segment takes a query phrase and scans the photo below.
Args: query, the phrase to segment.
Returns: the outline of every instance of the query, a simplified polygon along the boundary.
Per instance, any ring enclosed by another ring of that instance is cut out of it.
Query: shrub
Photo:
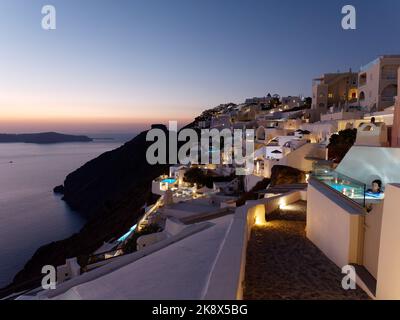
[[[184,177],[184,181],[191,184],[195,184],[195,183],[200,187],[206,186],[209,188],[213,188],[213,183],[215,182],[219,182],[232,181],[235,177],[234,175],[228,176],[230,177],[208,175],[201,169],[197,167],[193,167],[195,168],[191,168],[186,172]]]
[[[212,186],[212,181],[211,177],[207,176],[200,168],[194,167],[195,168],[191,168],[185,173],[184,180],[185,182],[193,184],[197,184],[199,186],[206,186],[211,188]]]

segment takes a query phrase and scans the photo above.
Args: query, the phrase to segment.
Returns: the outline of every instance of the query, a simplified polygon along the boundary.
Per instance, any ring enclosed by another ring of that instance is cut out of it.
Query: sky
[[[174,120],[186,123],[206,109],[228,102],[241,103],[248,97],[265,96],[268,92],[282,95],[310,95],[312,79],[326,72],[356,70],[381,54],[400,54],[400,18],[400,0],[331,0],[327,1],[309,0],[262,0],[158,0],[0,0],[0,132],[62,131],[67,133],[104,132],[124,133],[145,129],[149,124]],[[354,5],[357,11],[357,30],[343,30],[341,26],[341,8],[348,3]],[[57,30],[46,31],[41,28],[42,7],[49,4],[56,7]]]

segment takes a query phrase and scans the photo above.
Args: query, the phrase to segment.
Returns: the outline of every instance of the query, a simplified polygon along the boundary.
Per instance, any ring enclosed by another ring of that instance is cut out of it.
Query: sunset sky
[[[357,31],[344,31],[341,27],[341,8],[350,1],[290,1],[166,0],[161,1],[147,0],[56,0],[48,1],[0,0],[0,132],[32,132],[53,130],[67,132],[132,132],[147,127],[149,123],[179,120],[183,123],[188,122],[203,110],[227,102],[242,102],[246,97],[263,96],[269,92],[284,95],[310,95],[312,78],[326,72],[334,72],[358,68],[381,54],[400,54],[400,41],[394,37],[400,32],[400,0],[351,1],[357,10]],[[57,31],[44,31],[41,27],[41,7],[47,4],[53,4],[57,10]]]

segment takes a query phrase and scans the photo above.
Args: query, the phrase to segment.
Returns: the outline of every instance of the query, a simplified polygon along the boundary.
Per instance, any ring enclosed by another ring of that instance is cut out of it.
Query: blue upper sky
[[[269,92],[284,95],[310,94],[312,78],[323,73],[357,69],[382,54],[400,54],[400,18],[400,0],[367,1],[265,0],[230,1],[226,0],[84,0],[30,0],[0,0],[0,37],[2,41],[0,53],[0,119],[49,122],[64,119],[71,122],[85,119],[100,123],[108,119],[117,125],[124,120],[141,122],[166,119],[191,118],[205,108],[229,101],[242,102],[246,97],[261,96]],[[53,4],[57,10],[57,31],[45,31],[41,29],[41,7],[47,4]],[[346,31],[341,28],[341,7],[347,4],[353,4],[357,10],[357,30]]]

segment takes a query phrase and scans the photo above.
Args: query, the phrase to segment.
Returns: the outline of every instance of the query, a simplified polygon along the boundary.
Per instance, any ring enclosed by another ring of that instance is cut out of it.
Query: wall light
[[[286,205],[286,203],[284,199],[280,199],[279,204],[279,209],[285,209]]]
[[[260,226],[264,224],[260,216],[259,215],[255,215],[255,222],[254,220],[255,225]]]

